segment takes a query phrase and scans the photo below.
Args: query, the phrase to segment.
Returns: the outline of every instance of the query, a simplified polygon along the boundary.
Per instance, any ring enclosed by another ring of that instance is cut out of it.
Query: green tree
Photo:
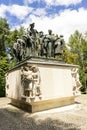
[[[0,56],[0,97],[5,96],[5,74],[9,67],[8,60],[8,58],[6,57]]]
[[[8,70],[9,66],[9,62],[6,51],[6,47],[8,39],[7,36],[8,38],[9,32],[9,26],[6,20],[7,19],[1,18],[0,19],[0,97],[3,96],[5,96],[5,72]]]
[[[5,56],[6,56],[5,49],[6,49],[5,46],[7,42],[7,36],[9,33],[9,26],[6,20],[6,19],[0,17],[0,55]]]
[[[74,64],[78,64],[80,66],[79,69],[80,79],[82,84],[81,91],[84,93],[86,93],[87,87],[87,77],[86,79],[87,75],[86,73],[87,65],[87,40],[85,38],[79,31],[75,31],[75,33],[74,34],[70,36],[69,40],[69,44],[68,45],[70,48],[70,53],[74,54],[74,56],[77,55],[76,60],[75,58],[75,62],[73,61]]]
[[[0,97],[5,96],[5,74],[8,69],[12,68],[15,64],[14,56],[13,51],[13,45],[16,41],[17,36],[19,36],[21,39],[24,32],[24,27],[20,27],[20,29],[18,30],[16,29],[12,31],[9,29],[9,24],[8,24],[6,19],[0,17]]]
[[[78,55],[75,53],[70,52],[70,49],[66,48],[64,52],[63,51],[64,59],[65,63],[72,64],[76,64]]]

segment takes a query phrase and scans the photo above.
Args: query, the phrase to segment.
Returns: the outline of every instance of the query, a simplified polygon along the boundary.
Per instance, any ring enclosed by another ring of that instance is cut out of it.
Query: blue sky
[[[69,36],[74,33],[75,30],[77,30],[83,33],[84,34],[87,30],[87,1],[85,0],[0,0],[0,17],[6,18],[9,24],[11,29],[18,28],[21,26],[28,27],[30,23],[35,22],[35,27],[38,31],[42,31],[45,33],[47,33],[48,29],[52,29],[54,34],[63,35],[64,35],[66,41],[68,41]]]

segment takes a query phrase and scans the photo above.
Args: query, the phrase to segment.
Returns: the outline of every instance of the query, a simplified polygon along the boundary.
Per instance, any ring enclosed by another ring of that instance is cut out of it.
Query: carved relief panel
[[[35,65],[31,65],[27,64],[26,66],[21,67],[21,83],[23,88],[22,99],[23,99],[28,102],[36,101],[35,100],[37,97],[39,101],[41,98],[41,87],[40,89],[41,85],[41,80],[39,68]]]
[[[73,95],[79,95],[80,94],[80,90],[79,90],[82,85],[81,84],[80,80],[79,79],[78,68],[72,68],[71,71],[72,78],[73,90]]]

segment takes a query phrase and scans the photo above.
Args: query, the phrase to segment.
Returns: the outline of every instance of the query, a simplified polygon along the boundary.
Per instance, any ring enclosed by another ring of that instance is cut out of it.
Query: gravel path
[[[10,100],[6,98],[0,98],[0,130],[87,130],[87,95],[83,95],[81,96],[76,98],[76,103],[77,101],[78,105],[72,109],[64,111],[61,111],[59,112],[54,109],[50,111],[39,112],[32,114],[25,112],[9,104],[10,102]]]

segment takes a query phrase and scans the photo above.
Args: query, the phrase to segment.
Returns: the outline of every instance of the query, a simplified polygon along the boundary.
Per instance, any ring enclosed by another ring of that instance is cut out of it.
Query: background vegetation
[[[0,18],[0,97],[6,96],[5,95],[5,75],[6,71],[13,67],[15,64],[14,56],[12,48],[13,47],[13,43],[16,42],[16,36],[18,36],[22,37],[23,31],[24,31],[24,27],[20,27],[20,29],[18,30],[14,29],[16,30],[11,31],[9,27],[9,24],[8,24],[6,19],[2,18]],[[84,34],[86,35],[81,35],[83,34],[78,31],[75,31],[74,34],[73,34],[70,36],[69,41],[66,45],[67,45],[64,52],[63,51],[64,57],[64,59],[66,63],[71,64],[75,64],[79,65],[79,70],[80,80],[82,84],[81,91],[83,93],[87,93],[87,33]]]

